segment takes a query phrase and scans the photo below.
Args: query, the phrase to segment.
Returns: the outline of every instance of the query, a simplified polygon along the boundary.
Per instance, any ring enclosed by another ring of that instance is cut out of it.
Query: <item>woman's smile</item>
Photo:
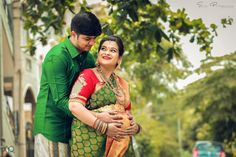
[[[108,60],[113,59],[111,57],[107,56],[103,56],[102,58],[106,60]]]

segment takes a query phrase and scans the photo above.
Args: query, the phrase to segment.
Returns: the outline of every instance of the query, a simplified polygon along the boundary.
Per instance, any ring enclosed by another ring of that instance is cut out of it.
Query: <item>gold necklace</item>
[[[116,96],[117,98],[117,102],[122,105],[125,105],[126,101],[125,93],[117,81],[117,77],[114,72],[113,74],[112,72],[111,78],[110,76],[108,80],[105,75],[99,65],[97,68],[98,74],[99,72],[100,77],[107,87],[111,89]],[[116,85],[117,87],[114,86],[112,82],[112,76],[113,78],[116,82]],[[123,101],[122,99],[123,96]]]

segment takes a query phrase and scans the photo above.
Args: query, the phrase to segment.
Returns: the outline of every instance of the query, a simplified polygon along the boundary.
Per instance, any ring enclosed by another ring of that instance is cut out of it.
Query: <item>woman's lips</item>
[[[108,60],[112,59],[111,58],[107,56],[103,56],[103,59]]]

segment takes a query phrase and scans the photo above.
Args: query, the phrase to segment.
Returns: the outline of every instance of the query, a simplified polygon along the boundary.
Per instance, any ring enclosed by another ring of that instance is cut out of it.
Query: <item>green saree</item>
[[[104,157],[105,155],[106,147],[106,143],[107,139],[110,139],[105,135],[103,135],[91,127],[83,123],[79,120],[76,118],[74,118],[71,126],[72,136],[70,143],[71,147],[71,157]],[[108,110],[113,110],[115,105],[117,101],[117,99],[114,93],[110,88],[105,85],[93,93],[88,100],[85,106],[88,110],[91,110],[95,112],[102,112],[104,108],[108,107],[110,109]],[[132,150],[131,144],[129,144],[128,149],[125,153],[124,157],[134,157],[133,148]],[[116,85],[116,81],[113,77],[112,82],[115,86]],[[122,105],[123,110],[124,112],[124,108]],[[81,88],[80,86],[77,90]],[[84,82],[83,79],[82,82]],[[86,83],[83,84],[86,85]]]
[[[75,118],[74,117],[72,124],[71,131],[72,131],[71,152],[71,157],[100,157],[104,156],[105,151],[106,139],[106,135],[103,135],[98,132],[94,129],[84,124],[79,120]],[[106,87],[108,86],[104,86],[93,94],[92,93],[91,97],[86,105],[86,109],[97,111],[95,110],[99,108],[110,104],[115,104],[116,100],[116,96],[115,95],[111,90]]]

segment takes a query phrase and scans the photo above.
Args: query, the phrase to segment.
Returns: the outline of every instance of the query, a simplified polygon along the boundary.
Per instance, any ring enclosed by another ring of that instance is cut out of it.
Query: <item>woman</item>
[[[92,69],[87,69],[81,72],[73,87],[70,97],[69,104],[69,109],[75,117],[72,124],[71,157],[83,156],[100,157],[104,156],[108,157],[122,157],[128,148],[130,137],[140,131],[140,126],[132,120],[130,122],[130,114],[131,104],[127,82],[114,73],[115,69],[121,64],[122,58],[124,51],[122,40],[116,36],[109,36],[109,37],[102,39],[99,46],[97,62],[98,62],[98,66]],[[113,115],[119,115],[118,121],[111,121],[106,114]]]

